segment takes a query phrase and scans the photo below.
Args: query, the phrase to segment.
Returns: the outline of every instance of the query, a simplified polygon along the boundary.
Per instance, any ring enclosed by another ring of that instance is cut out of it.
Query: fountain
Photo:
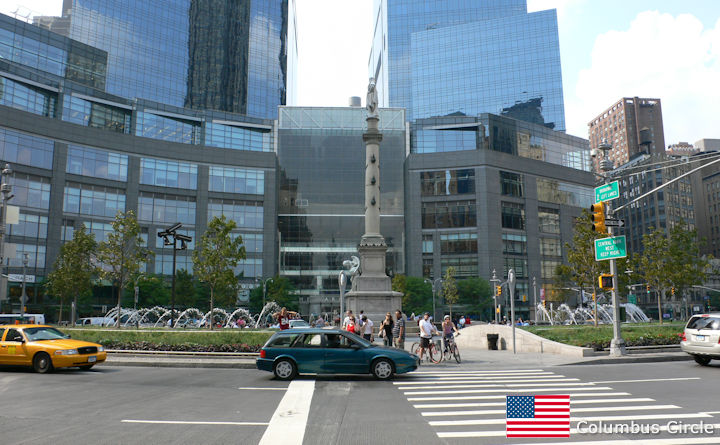
[[[231,327],[233,323],[241,319],[245,321],[247,327],[258,328],[265,320],[268,314],[273,314],[281,309],[277,302],[271,301],[264,306],[259,314],[254,316],[244,308],[237,308],[230,313],[220,308],[215,308],[212,313],[202,311],[196,308],[188,308],[176,314],[175,327],[201,328],[208,320],[219,323],[224,327]],[[149,308],[134,309],[126,308],[121,308],[119,316],[122,326],[159,327],[165,326],[171,318],[171,310],[160,306]],[[115,325],[118,318],[118,309],[114,307],[104,316],[111,321],[108,326]]]
[[[574,309],[563,303],[554,311],[551,303],[549,312],[542,304],[537,304],[537,310],[542,322],[548,322],[552,325],[588,324],[592,322],[594,318],[592,307],[578,307]],[[620,306],[626,308],[627,322],[638,323],[646,323],[650,321],[643,311],[636,305],[631,303],[622,303]],[[599,324],[613,324],[613,306],[610,304],[597,304],[597,315]]]

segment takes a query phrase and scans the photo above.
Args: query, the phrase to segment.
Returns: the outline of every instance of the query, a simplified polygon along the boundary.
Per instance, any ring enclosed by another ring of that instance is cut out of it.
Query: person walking
[[[394,324],[391,312],[387,312],[386,316],[381,325],[379,329],[379,335],[383,337],[384,342],[384,346],[389,347],[393,345],[393,330]]]
[[[352,316],[354,318],[352,310],[347,310],[346,312],[346,316],[343,321],[342,325],[342,329],[346,329],[346,327],[348,324]]]
[[[277,315],[277,320],[279,327],[280,330],[285,330],[290,328],[289,323],[290,318],[290,314],[286,308],[287,307],[282,307],[280,311]]]
[[[423,319],[419,322],[420,332],[420,343],[419,354],[420,362],[422,362],[423,356],[426,349],[430,347],[430,343],[433,335],[433,333],[438,333],[435,327],[430,321],[430,312],[425,312]]]
[[[399,348],[404,350],[405,336],[405,320],[403,315],[400,310],[396,310],[395,314],[396,316],[396,320],[392,330],[392,336],[394,343],[395,347]]]
[[[360,330],[361,330],[363,338],[369,341],[373,342],[373,328],[374,324],[373,324],[372,320],[368,319],[366,315],[362,315],[361,318]]]
[[[344,329],[349,332],[357,334],[359,334],[359,329],[356,325],[355,321],[355,317],[351,315],[348,319],[348,321]]]

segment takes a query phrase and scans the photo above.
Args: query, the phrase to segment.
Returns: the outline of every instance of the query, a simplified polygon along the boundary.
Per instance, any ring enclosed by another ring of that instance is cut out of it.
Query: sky
[[[586,138],[588,122],[620,98],[636,96],[661,99],[666,145],[683,141],[692,143],[702,138],[720,138],[717,105],[720,101],[720,0],[528,0],[528,12],[557,9],[562,69],[567,133]],[[373,28],[373,0],[296,0],[298,33],[298,106],[347,106],[350,95],[364,97],[368,79],[367,67]],[[23,13],[30,11],[59,16],[62,0],[1,0],[0,12],[10,13],[20,6]]]

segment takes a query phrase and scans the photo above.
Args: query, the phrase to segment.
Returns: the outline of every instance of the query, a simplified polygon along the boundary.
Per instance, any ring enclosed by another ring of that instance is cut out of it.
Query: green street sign
[[[611,200],[615,199],[619,197],[619,186],[618,181],[614,181],[614,182],[600,186],[595,188],[595,202],[597,203]]]
[[[626,247],[626,236],[621,236],[609,237],[595,240],[595,253],[596,261],[610,260],[612,259],[623,258],[627,256]]]
[[[633,294],[629,294],[631,295],[628,295],[628,302],[632,304],[637,304],[637,296]]]

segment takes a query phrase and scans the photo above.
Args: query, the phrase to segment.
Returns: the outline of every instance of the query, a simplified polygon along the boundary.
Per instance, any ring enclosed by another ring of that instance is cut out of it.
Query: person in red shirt
[[[356,328],[355,316],[350,316],[349,320],[345,328],[346,331],[358,334],[359,336],[359,332]]]
[[[285,330],[290,328],[289,322],[290,320],[290,315],[286,308],[284,307],[283,306],[277,316],[277,320],[279,325],[280,330]]]

